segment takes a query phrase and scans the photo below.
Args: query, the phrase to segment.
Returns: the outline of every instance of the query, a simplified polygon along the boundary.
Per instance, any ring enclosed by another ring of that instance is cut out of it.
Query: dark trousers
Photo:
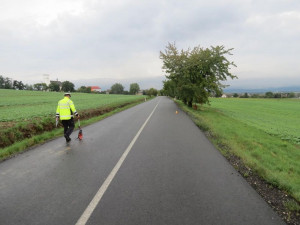
[[[71,120],[62,120],[62,123],[64,127],[64,136],[65,136],[69,137],[72,133],[74,129],[74,127],[75,127],[73,118],[69,119]]]

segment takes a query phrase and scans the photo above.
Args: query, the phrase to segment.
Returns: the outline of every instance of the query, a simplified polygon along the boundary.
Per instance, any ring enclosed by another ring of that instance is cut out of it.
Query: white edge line
[[[159,103],[159,101],[149,116],[135,136],[121,157],[104,182],[94,197],[77,222],[76,225],[85,225],[96,207],[99,203],[104,194],[108,188],[110,184],[114,178],[116,174],[125,160],[130,151],[141,133],[144,128],[150,119],[157,107]]]

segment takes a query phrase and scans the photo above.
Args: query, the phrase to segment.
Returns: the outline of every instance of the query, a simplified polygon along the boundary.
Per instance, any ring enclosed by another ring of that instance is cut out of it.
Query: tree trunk
[[[192,107],[192,101],[188,101],[188,107]]]

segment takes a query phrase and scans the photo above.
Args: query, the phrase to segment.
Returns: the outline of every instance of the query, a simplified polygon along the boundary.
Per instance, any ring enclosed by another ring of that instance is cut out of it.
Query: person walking
[[[75,108],[75,106],[73,102],[70,98],[71,98],[71,93],[65,93],[64,96],[64,98],[58,102],[58,104],[56,112],[56,117],[57,121],[59,119],[61,120],[64,127],[64,136],[66,140],[66,142],[70,142],[71,140],[70,136],[73,131],[75,126],[74,123],[73,115],[77,116],[79,119],[80,117]]]

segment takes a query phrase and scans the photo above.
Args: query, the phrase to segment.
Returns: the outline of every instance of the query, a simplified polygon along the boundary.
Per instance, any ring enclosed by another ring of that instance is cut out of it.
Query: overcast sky
[[[223,45],[227,48],[234,48],[232,59],[238,66],[231,71],[240,78],[228,84],[247,86],[251,85],[255,88],[288,85],[300,85],[300,0],[211,0],[207,1],[197,0],[178,1],[166,0],[154,0],[150,1],[136,0],[0,0],[0,75],[13,78],[25,82],[41,82],[43,74],[49,74],[51,80],[81,80],[110,78],[116,80],[162,80],[162,62],[159,58],[159,51],[164,50],[168,42],[176,42],[178,49],[197,46],[207,47],[218,45]]]

